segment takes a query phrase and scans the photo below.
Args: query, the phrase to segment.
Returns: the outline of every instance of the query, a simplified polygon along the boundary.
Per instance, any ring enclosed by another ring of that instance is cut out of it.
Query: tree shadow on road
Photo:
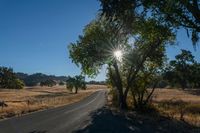
[[[35,130],[30,132],[28,133],[47,133],[47,131],[39,131]]]
[[[162,116],[151,116],[147,114],[146,115],[135,113],[130,114],[124,113],[114,112],[107,108],[108,107],[104,107],[91,114],[91,120],[92,118],[90,125],[86,126],[86,127],[77,131],[74,132],[77,133],[94,133],[92,132],[99,133],[132,133],[130,132],[139,133],[188,133],[199,132],[200,128],[191,126],[186,123],[172,119],[167,118]]]

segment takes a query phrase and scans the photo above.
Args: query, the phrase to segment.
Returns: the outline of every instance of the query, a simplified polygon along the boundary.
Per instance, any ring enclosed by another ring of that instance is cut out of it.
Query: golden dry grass
[[[198,93],[198,90],[191,90],[193,89],[189,90],[189,89],[186,91],[184,91],[180,89],[156,89],[154,93],[154,101],[159,101],[157,102],[161,101],[172,100],[172,99],[177,100],[181,100],[185,102],[198,103],[200,104],[200,95],[190,94],[192,93],[196,93],[194,92]],[[200,90],[199,91],[200,93]]]
[[[19,115],[26,113],[44,109],[60,106],[70,104],[79,101],[84,98],[88,96],[95,91],[106,88],[106,86],[98,85],[88,85],[86,90],[79,90],[78,94],[74,94],[68,91],[65,87],[66,86],[43,87],[38,86],[30,88],[26,88],[21,90],[1,89],[0,90],[0,99],[1,101],[5,101],[8,106],[9,107],[0,108],[0,119],[4,118]]]
[[[159,114],[175,119],[183,121],[192,125],[193,126],[195,126],[200,127],[200,88],[199,90],[189,89],[184,91],[180,89],[161,89],[157,88],[154,93],[151,101],[152,107],[158,111],[155,112],[159,112]],[[116,95],[114,91],[113,93],[112,90],[111,90],[108,96],[108,104],[111,106],[115,106],[117,105],[117,101],[115,98],[114,100],[112,99],[116,97],[112,95]],[[132,111],[133,105],[133,100],[131,94],[129,93],[127,100],[128,105]],[[152,90],[147,90],[150,91]]]
[[[188,90],[184,91],[179,89],[157,89],[154,94],[153,99],[153,103],[158,110],[163,114],[169,117],[177,119],[182,120],[192,125],[200,127],[200,96],[199,94],[200,90]]]

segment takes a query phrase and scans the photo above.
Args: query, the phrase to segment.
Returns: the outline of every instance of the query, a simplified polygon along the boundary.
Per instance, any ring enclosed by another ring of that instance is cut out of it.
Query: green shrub
[[[60,81],[59,84],[60,85],[62,86],[66,84],[62,81]]]
[[[51,87],[57,84],[56,83],[54,80],[49,79],[45,81],[40,83],[40,86],[47,86]]]

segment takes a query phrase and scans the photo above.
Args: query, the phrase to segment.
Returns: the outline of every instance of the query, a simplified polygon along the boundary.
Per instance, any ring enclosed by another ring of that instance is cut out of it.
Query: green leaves
[[[165,74],[165,78],[169,81],[174,84],[179,84],[183,89],[189,86],[194,86],[199,87],[198,84],[198,80],[199,82],[200,77],[198,76],[200,71],[199,70],[199,63],[198,63],[194,60],[194,56],[192,55],[190,51],[185,50],[181,50],[181,53],[175,56],[176,60],[174,60],[170,61],[170,65],[167,69]]]
[[[22,89],[24,87],[24,83],[16,77],[15,72],[14,74],[13,69],[5,67],[0,67],[0,88],[4,88],[15,89]]]
[[[181,63],[182,64],[193,63],[194,61],[194,57],[190,51],[181,49],[181,54],[175,56],[176,59],[179,64]]]
[[[159,20],[162,20],[162,22],[174,28],[178,28],[183,27],[188,30],[189,30],[191,35],[191,39],[193,43],[193,45],[196,45],[199,39],[200,25],[200,13],[199,15],[200,9],[199,5],[200,3],[198,1],[194,0],[188,1],[190,0],[156,0],[153,2],[150,0],[142,0],[143,5],[147,8],[150,9],[151,9],[152,14]]]
[[[76,43],[72,43],[69,45],[70,57],[74,63],[78,66],[81,66],[82,72],[90,76],[94,76],[98,74],[99,70],[104,64],[108,64],[112,62],[113,55],[113,51],[116,49],[120,48],[120,45],[124,46],[127,39],[124,35],[120,35],[120,29],[118,29],[118,26],[112,23],[103,18],[100,18],[100,19],[92,21],[91,23],[87,25],[84,30],[83,35],[79,37],[78,41]]]
[[[70,53],[70,57],[76,65],[81,67],[83,73],[90,76],[94,76],[98,74],[99,70],[103,65],[108,64],[108,74],[109,82],[112,86],[117,88],[119,101],[120,101],[119,106],[124,108],[126,105],[126,98],[128,93],[130,89],[137,88],[137,89],[142,88],[142,93],[141,100],[147,88],[151,84],[157,76],[157,72],[163,64],[165,57],[165,46],[170,43],[174,41],[174,34],[171,29],[160,21],[153,18],[147,18],[141,14],[137,14],[135,10],[137,4],[130,0],[101,0],[103,8],[101,16],[87,25],[83,31],[83,35],[81,35],[76,43],[71,43],[69,47]],[[114,51],[119,50],[121,51],[123,56],[121,61],[114,59]],[[134,42],[130,44],[129,40],[134,38]],[[146,76],[148,80],[142,80]]]
[[[135,25],[131,22],[138,20],[137,19],[141,20],[141,18],[149,19],[153,19],[174,30],[174,31],[180,28],[185,28],[187,31],[188,35],[191,35],[191,39],[193,43],[194,47],[198,42],[199,41],[200,25],[200,9],[199,4],[200,6],[200,1],[196,0],[142,0],[100,0],[101,2],[101,14],[108,16],[110,18],[115,18],[114,20],[118,22],[120,21],[128,30],[133,31],[132,29],[135,29]]]

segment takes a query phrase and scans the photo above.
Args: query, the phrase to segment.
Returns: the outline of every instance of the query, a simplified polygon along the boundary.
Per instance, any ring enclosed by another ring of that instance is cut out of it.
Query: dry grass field
[[[76,94],[69,92],[64,86],[46,87],[39,87],[39,86],[31,88],[27,88],[20,90],[0,89],[0,101],[4,100],[9,107],[0,108],[0,119],[14,116],[19,115],[19,116],[23,114],[39,110],[70,104],[78,101],[88,96],[93,92],[99,89],[106,89],[106,86],[98,85],[88,85],[86,90],[81,90]],[[184,90],[186,91],[175,89],[156,89],[152,99],[152,103],[155,108],[160,112],[160,114],[164,115],[173,119],[184,121],[192,125],[200,127],[200,90]]]
[[[192,126],[199,127],[200,127],[200,89],[192,89],[184,90],[184,91],[180,89],[162,89],[156,88],[151,100],[151,106],[154,110],[156,112],[152,115],[157,114],[157,116],[163,116],[171,119],[174,120],[185,122]],[[113,102],[112,97],[112,92],[110,92],[108,96],[108,104],[111,105],[115,106],[117,104]],[[133,104],[131,93],[128,97],[128,107],[129,105],[131,111],[129,112],[132,112],[132,108]],[[149,112],[148,115],[150,116]],[[151,116],[154,117],[156,116]]]
[[[156,89],[152,100],[153,105],[158,109],[160,113],[171,118],[177,119],[183,121],[184,121],[192,125],[200,127],[200,89],[198,90],[191,89],[185,90],[184,91],[180,89]]]
[[[86,90],[79,90],[77,95],[68,91],[65,87],[66,86],[43,87],[38,86],[30,88],[31,87],[20,90],[2,89],[0,89],[0,101],[5,101],[5,102],[8,106],[9,107],[0,108],[0,119],[1,119],[14,116],[18,116],[26,113],[44,109],[51,108],[64,105],[70,104],[78,101],[88,96],[93,92],[98,90],[99,89],[105,89],[106,87],[107,86],[97,85],[88,85]]]

